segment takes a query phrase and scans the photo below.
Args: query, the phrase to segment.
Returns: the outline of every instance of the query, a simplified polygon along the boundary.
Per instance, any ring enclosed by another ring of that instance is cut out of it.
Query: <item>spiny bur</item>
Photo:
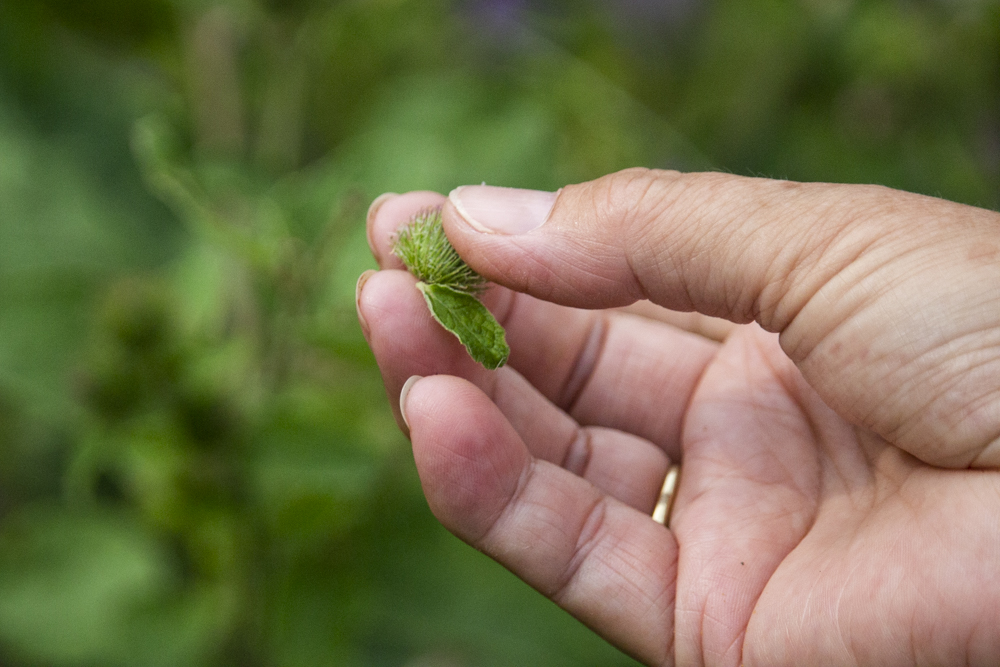
[[[400,258],[409,271],[421,281],[428,284],[443,285],[458,291],[470,294],[480,294],[486,288],[486,281],[463,260],[448,240],[443,229],[440,206],[422,210],[412,217],[408,224],[399,230],[394,241],[393,254]]]
[[[476,297],[485,290],[486,281],[462,260],[445,235],[441,219],[440,207],[421,210],[396,234],[392,251],[418,280],[416,286],[423,296],[434,319],[458,338],[472,358],[488,369],[497,369],[505,364],[510,353],[503,328]]]

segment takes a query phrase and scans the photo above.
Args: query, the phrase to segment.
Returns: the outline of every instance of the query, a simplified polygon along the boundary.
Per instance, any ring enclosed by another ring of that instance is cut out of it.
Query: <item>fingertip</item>
[[[411,437],[415,462],[427,500],[433,513],[450,530],[465,541],[475,542],[486,532],[513,495],[531,458],[525,445],[496,405],[477,387],[469,381],[449,375],[434,375],[412,383],[405,397],[407,418],[412,427]]]
[[[369,339],[370,343],[375,342],[382,334],[386,320],[397,314],[407,317],[413,317],[423,312],[416,306],[420,303],[409,293],[414,279],[407,272],[388,270],[377,271],[371,270],[361,274],[356,289],[356,305],[359,319],[375,337]]]
[[[480,368],[465,351],[457,337],[439,325],[433,318],[421,293],[415,286],[416,279],[407,272],[399,270],[384,270],[375,273],[368,278],[358,299],[359,315],[370,329],[368,341],[390,390],[393,403],[406,379],[413,375],[433,375],[437,373],[448,373],[465,377]]]

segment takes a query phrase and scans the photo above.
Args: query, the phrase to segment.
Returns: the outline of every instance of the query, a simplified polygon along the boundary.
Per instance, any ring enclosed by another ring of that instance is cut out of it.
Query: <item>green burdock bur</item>
[[[459,339],[472,358],[488,369],[497,369],[505,364],[510,353],[503,328],[477,297],[486,288],[486,281],[462,260],[445,235],[441,219],[441,208],[423,209],[399,230],[394,241],[393,252],[418,280],[416,285],[422,294],[434,319]]]

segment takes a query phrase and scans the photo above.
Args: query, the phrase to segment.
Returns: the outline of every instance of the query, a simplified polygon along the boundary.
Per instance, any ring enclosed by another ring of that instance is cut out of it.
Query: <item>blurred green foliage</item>
[[[549,189],[629,166],[711,169],[805,180],[873,182],[996,208],[1000,194],[1000,6],[988,0],[715,0],[536,0],[6,0],[0,4],[0,663],[7,665],[596,665],[633,664],[494,564],[446,534],[426,511],[406,442],[396,430],[372,359],[354,319],[353,288],[358,273],[372,266],[362,226],[366,203],[379,193],[481,182]]]

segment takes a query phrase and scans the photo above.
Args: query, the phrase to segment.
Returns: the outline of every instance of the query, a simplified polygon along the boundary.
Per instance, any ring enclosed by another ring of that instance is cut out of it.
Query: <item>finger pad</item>
[[[412,375],[431,375],[441,373],[467,375],[475,371],[476,366],[465,352],[457,338],[440,326],[432,317],[423,298],[414,286],[415,279],[404,271],[383,271],[369,278],[358,304],[370,330],[369,342],[385,379],[397,392],[403,381]]]
[[[433,512],[444,525],[466,541],[477,541],[488,531],[516,492],[523,474],[530,463],[530,457],[521,439],[489,398],[469,382],[451,376],[436,376],[423,379],[412,387],[406,403],[415,460],[427,500]]]

